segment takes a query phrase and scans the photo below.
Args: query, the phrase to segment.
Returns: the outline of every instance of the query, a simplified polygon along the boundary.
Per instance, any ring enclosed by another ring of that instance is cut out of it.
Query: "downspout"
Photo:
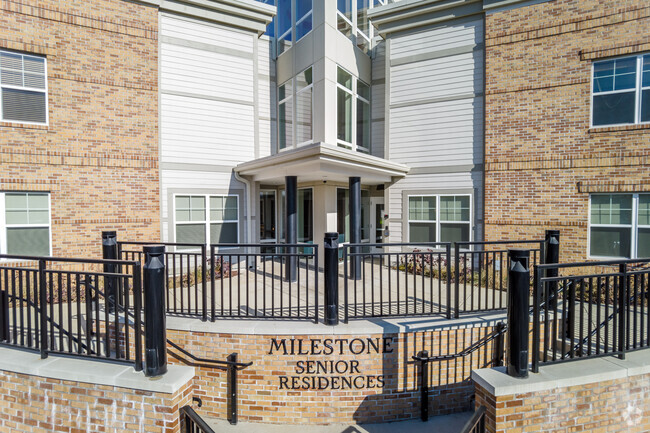
[[[252,234],[252,194],[251,181],[241,176],[237,172],[233,170],[234,175],[237,180],[241,182],[245,185],[246,203],[246,239],[245,243],[253,243]]]

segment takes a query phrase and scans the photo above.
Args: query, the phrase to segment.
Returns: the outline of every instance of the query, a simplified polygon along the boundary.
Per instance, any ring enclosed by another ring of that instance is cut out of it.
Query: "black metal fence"
[[[344,291],[344,322],[350,319],[395,316],[412,316],[434,314],[445,314],[451,318],[451,276],[449,270],[451,259],[451,243],[398,243],[372,244],[362,243],[343,245]]]
[[[623,357],[626,352],[650,346],[650,315],[648,309],[650,286],[650,259],[622,260],[568,264],[543,264],[535,267],[533,298],[532,370],[536,372],[541,364],[584,358],[612,355]]]
[[[191,406],[184,406],[180,408],[181,426],[181,431],[184,433],[215,433],[213,429],[197,414]]]
[[[141,311],[141,267],[139,262],[129,261],[116,261],[0,255],[0,260],[7,260],[0,267],[0,344],[21,347],[40,351],[42,358],[50,353],[72,355],[132,363],[139,372],[142,368]],[[105,271],[107,267],[118,268],[120,271]]]
[[[486,412],[487,410],[485,406],[480,406],[474,413],[464,426],[460,433],[486,433]]]
[[[461,313],[506,309],[508,273],[507,267],[508,248],[525,248],[531,251],[531,265],[544,263],[544,240],[520,240],[518,241],[477,242],[454,242],[454,259],[453,270],[455,314],[456,318]]]
[[[319,291],[318,246],[311,244],[215,244],[210,246],[210,261],[209,270],[211,309],[212,321],[216,318],[269,318],[292,319],[310,319],[318,323],[319,307],[323,305],[322,297]]]
[[[165,251],[164,255],[166,275],[166,310],[168,314],[173,314],[199,316],[206,321],[211,308],[208,298],[208,292],[206,284],[206,268],[207,262],[206,245],[202,244],[152,242],[117,242],[117,257],[121,259],[137,261],[144,265],[145,256],[142,248],[146,245],[165,245]]]

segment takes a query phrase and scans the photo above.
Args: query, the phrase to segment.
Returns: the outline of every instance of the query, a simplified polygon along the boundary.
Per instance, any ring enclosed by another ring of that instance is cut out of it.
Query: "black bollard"
[[[117,236],[116,231],[102,231],[102,247],[103,259],[108,260],[117,260]],[[105,278],[105,293],[107,300],[107,308],[109,313],[115,312],[117,295],[116,293],[118,284],[115,277],[107,276]],[[117,269],[116,264],[104,264],[103,269],[104,273],[116,273]]]
[[[555,264],[559,263],[560,231],[558,230],[546,230],[545,237],[545,253],[544,264]],[[549,311],[550,310],[554,309],[557,302],[557,295],[558,281],[547,282],[547,290],[545,295],[545,299],[548,304]],[[558,277],[558,269],[556,268],[545,270],[545,277]]]
[[[324,320],[326,325],[336,325],[339,323],[338,312],[338,232],[327,232],[324,238],[324,269],[325,297],[325,318]]]
[[[509,375],[518,378],[528,378],[528,351],[529,342],[528,338],[529,326],[529,297],[530,275],[529,267],[530,251],[521,249],[510,249],[508,253],[509,263],[508,286],[508,335],[507,370]]]
[[[145,377],[158,376],[167,372],[166,344],[165,292],[165,267],[164,260],[165,246],[161,245],[145,246],[143,250],[145,255],[144,273],[143,277],[144,281],[145,343]]]

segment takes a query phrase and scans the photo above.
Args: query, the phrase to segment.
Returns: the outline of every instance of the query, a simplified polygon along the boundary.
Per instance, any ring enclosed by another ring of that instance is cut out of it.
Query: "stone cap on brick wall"
[[[530,373],[528,378],[522,379],[512,377],[506,374],[505,367],[491,368],[474,370],[471,376],[474,381],[492,395],[499,396],[529,393],[613,380],[650,373],[650,349],[627,353],[625,360],[620,360],[616,357],[607,357],[587,359],[546,365],[540,367],[540,372],[536,374]]]
[[[141,390],[155,392],[172,394],[183,388],[188,382],[192,381],[195,374],[194,367],[174,365],[168,365],[168,372],[162,376],[151,378],[145,377],[144,372],[136,372],[132,366],[86,359],[56,356],[52,355],[45,359],[41,359],[39,354],[20,350],[2,347],[0,351],[0,371],[8,371],[21,374],[71,381]]]

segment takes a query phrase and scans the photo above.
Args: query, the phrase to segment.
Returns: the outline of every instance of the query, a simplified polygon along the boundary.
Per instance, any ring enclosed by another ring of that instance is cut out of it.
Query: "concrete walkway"
[[[225,420],[220,420],[204,417],[205,421],[213,428],[216,433],[226,432],[267,433],[460,433],[464,425],[471,417],[474,412],[464,412],[456,414],[434,417],[425,423],[419,420],[413,420],[389,423],[355,425],[345,424],[323,425],[280,425],[240,422],[236,425],[231,425]]]

